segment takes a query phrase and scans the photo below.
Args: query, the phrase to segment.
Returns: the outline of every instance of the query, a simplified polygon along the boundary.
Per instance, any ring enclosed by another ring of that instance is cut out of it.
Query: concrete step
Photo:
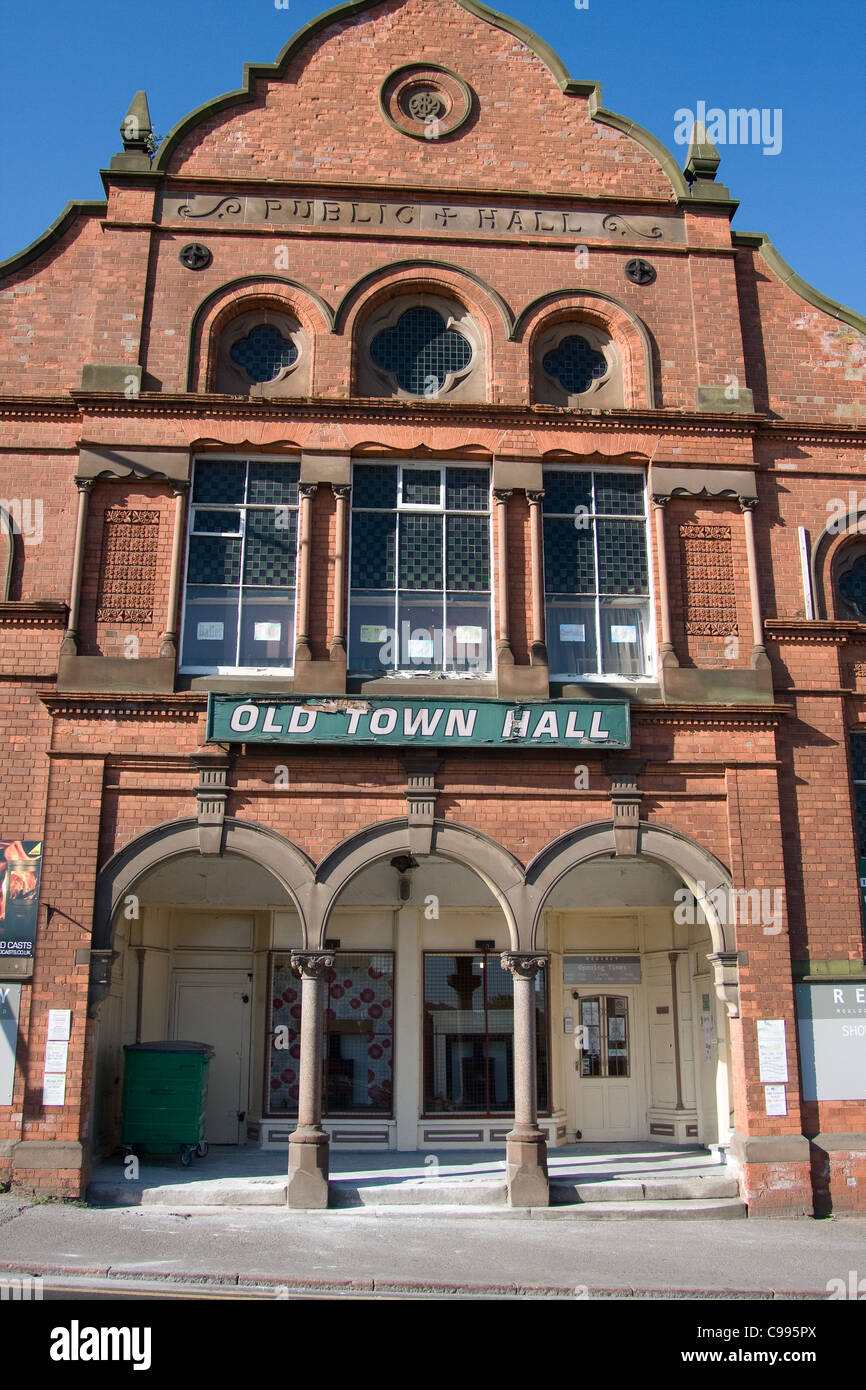
[[[287,1179],[231,1179],[215,1180],[199,1179],[194,1182],[145,1187],[134,1181],[113,1182],[95,1181],[90,1184],[87,1191],[87,1202],[99,1206],[189,1206],[227,1207],[256,1205],[285,1206],[287,1198]]]
[[[550,1184],[551,1204],[621,1202],[647,1200],[660,1201],[706,1200],[736,1198],[739,1194],[737,1180],[733,1175],[721,1174],[669,1176],[638,1179],[603,1179],[577,1182],[552,1179]]]
[[[332,1182],[330,1196],[331,1206],[398,1207],[421,1206],[477,1206],[492,1207],[505,1206],[507,1202],[506,1182],[493,1180],[442,1179],[434,1180],[419,1178],[396,1183],[369,1185]]]

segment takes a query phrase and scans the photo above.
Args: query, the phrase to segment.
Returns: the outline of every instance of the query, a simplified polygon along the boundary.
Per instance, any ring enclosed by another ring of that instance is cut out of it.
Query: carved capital
[[[80,493],[89,494],[91,491],[96,480],[93,478],[75,477],[75,483],[77,488]]]
[[[321,980],[327,971],[334,966],[334,955],[326,952],[310,951],[291,951],[291,967],[297,969],[304,979]]]
[[[758,497],[741,496],[738,498],[740,507],[743,512],[755,510],[758,502]]]
[[[540,505],[543,501],[546,492],[542,489],[540,490],[526,490],[526,496],[530,505]]]
[[[176,497],[185,496],[189,491],[190,483],[188,479],[172,479],[171,484],[172,494]]]
[[[652,493],[651,500],[653,508],[663,509],[670,499],[668,495],[659,493]]]
[[[503,968],[516,977],[534,979],[539,971],[547,965],[547,956],[506,951],[501,953],[500,959]]]
[[[301,497],[311,499],[315,496],[318,488],[318,483],[314,482],[301,482],[299,485],[299,492]]]
[[[731,1018],[739,1017],[740,1010],[739,1003],[738,952],[716,952],[707,957],[713,967],[715,992],[720,1001],[725,1004]]]
[[[512,495],[514,489],[502,488],[493,488],[493,495],[496,502],[504,505]]]
[[[351,493],[351,484],[346,484],[331,483],[333,493],[339,500],[344,500],[348,499]]]

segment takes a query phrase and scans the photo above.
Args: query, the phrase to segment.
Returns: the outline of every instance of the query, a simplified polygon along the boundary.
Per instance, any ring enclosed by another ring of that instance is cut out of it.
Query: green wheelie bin
[[[130,1153],[137,1144],[153,1155],[179,1152],[181,1164],[188,1167],[194,1153],[203,1158],[207,1153],[206,1110],[208,1066],[215,1049],[206,1043],[178,1041],[128,1044],[124,1046],[125,1060],[123,1096],[123,1145],[125,1153]]]

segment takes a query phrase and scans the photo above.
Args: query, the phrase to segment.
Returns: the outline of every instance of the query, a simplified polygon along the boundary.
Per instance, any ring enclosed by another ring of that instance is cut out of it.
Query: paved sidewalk
[[[659,1297],[826,1298],[829,1279],[866,1278],[866,1219],[710,1222],[698,1218],[675,1223],[647,1220],[624,1227],[618,1222],[584,1224],[546,1220],[518,1211],[380,1215],[369,1209],[340,1209],[314,1214],[251,1208],[134,1208],[96,1209],[49,1203],[27,1205],[22,1197],[0,1196],[0,1272],[91,1274],[230,1284],[263,1283],[295,1289],[366,1292],[465,1292],[507,1296],[544,1293],[568,1296]]]

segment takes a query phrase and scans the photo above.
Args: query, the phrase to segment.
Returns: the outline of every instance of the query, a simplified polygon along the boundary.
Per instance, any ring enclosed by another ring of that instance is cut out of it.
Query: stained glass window
[[[449,374],[464,370],[471,362],[472,348],[466,337],[456,329],[447,327],[443,315],[429,306],[414,306],[403,313],[395,325],[375,335],[370,345],[370,355],[376,365],[394,376],[402,390],[418,396],[433,396],[441,390]]]
[[[196,461],[191,496],[181,659],[181,669],[192,674],[234,670],[291,669],[294,655],[294,612],[299,464],[289,461],[214,459]]]
[[[584,337],[577,335],[570,335],[563,338],[555,349],[545,354],[542,363],[545,372],[552,378],[558,381],[564,391],[571,395],[584,394],[594,381],[605,376],[609,366],[603,354],[594,349]]]
[[[651,615],[644,475],[633,471],[609,471],[550,469],[544,471],[543,529],[548,651],[551,677],[557,680],[589,679],[606,676],[642,677],[649,674],[651,661],[650,636]]]
[[[293,364],[298,356],[298,351],[291,339],[284,337],[275,325],[266,323],[255,326],[246,337],[232,344],[229,355],[233,361],[243,367],[253,382],[261,383],[274,380],[284,368]]]
[[[491,567],[489,499],[490,473],[485,467],[396,464],[356,464],[353,475],[349,665],[353,674],[386,674],[390,671],[483,674],[491,669]]]

